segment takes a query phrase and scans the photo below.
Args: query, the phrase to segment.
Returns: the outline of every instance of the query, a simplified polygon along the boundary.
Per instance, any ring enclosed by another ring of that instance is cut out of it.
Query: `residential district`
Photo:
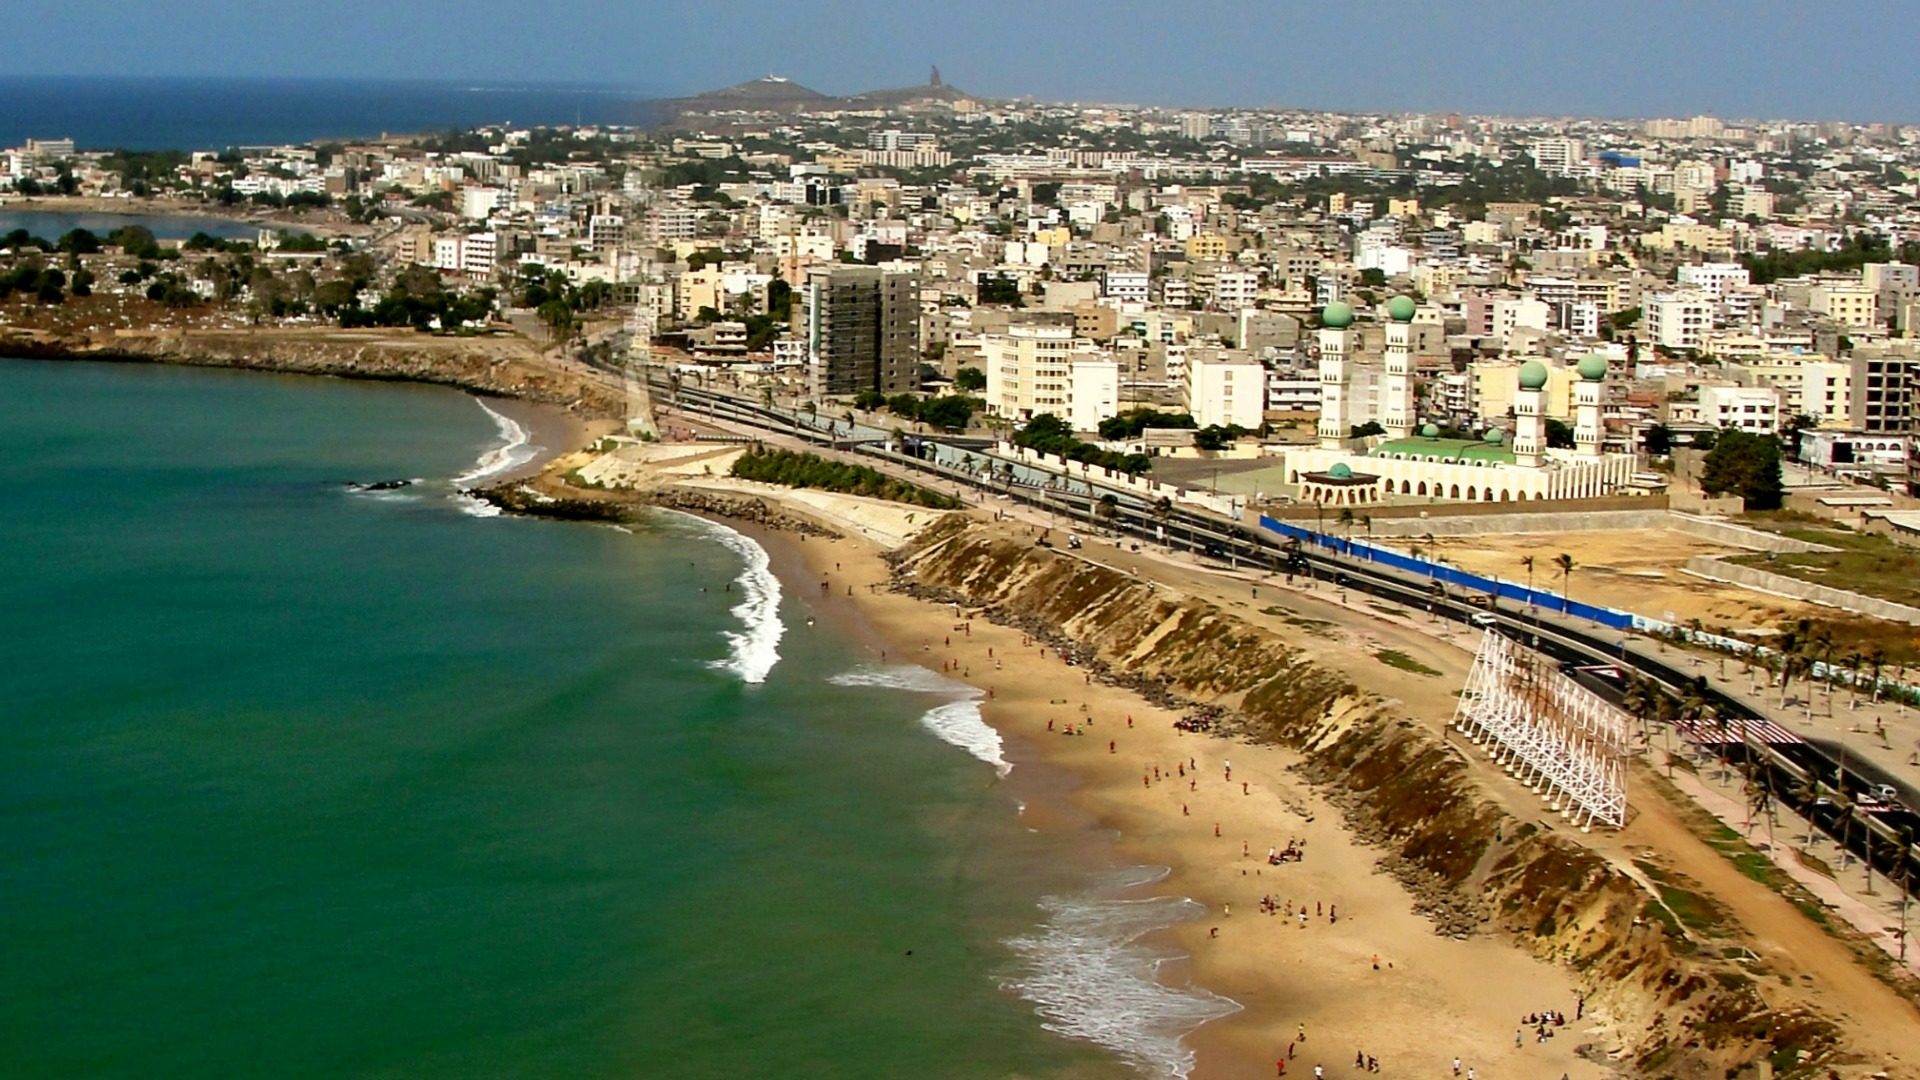
[[[1055,447],[1135,475],[1170,453],[1215,457],[1214,486],[1254,500],[1336,505],[1510,501],[1663,492],[1669,477],[1649,464],[1675,446],[1708,446],[1725,431],[1782,437],[1788,457],[1849,481],[1899,489],[1920,483],[1909,449],[1920,361],[1920,127],[1688,118],[1639,121],[1244,111],[1213,112],[980,100],[942,82],[937,71],[926,86],[835,99],[773,76],[675,103],[659,128],[501,128],[356,142],[149,154],[85,151],[66,139],[32,140],[0,157],[0,197],[27,207],[47,195],[272,216],[253,243],[197,236],[175,249],[138,227],[125,234],[6,238],[8,322],[87,318],[33,309],[85,297],[114,298],[116,326],[159,317],[286,325],[411,326],[428,333],[528,332],[606,362],[649,343],[648,359],[813,401],[884,405],[938,428],[1015,427],[1046,413],[1085,440]]]

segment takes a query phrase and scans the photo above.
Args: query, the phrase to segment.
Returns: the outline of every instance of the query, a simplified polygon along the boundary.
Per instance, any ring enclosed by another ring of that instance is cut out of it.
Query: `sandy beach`
[[[1357,1054],[1375,1057],[1383,1075],[1446,1075],[1454,1058],[1486,1075],[1602,1077],[1611,1071],[1574,1053],[1584,1043],[1606,1043],[1590,1016],[1574,1022],[1580,998],[1569,975],[1488,937],[1458,940],[1438,936],[1399,884],[1374,867],[1378,853],[1353,841],[1335,812],[1294,776],[1291,752],[1176,730],[1176,712],[1154,707],[1133,692],[1097,683],[1024,634],[884,589],[889,574],[877,548],[859,540],[807,540],[763,538],[793,555],[775,555],[774,569],[791,579],[801,559],[808,577],[788,584],[888,660],[914,662],[971,684],[988,694],[983,716],[1003,735],[1014,766],[1062,771],[1073,778],[1069,808],[1032,815],[1037,828],[1079,827],[1088,820],[1117,836],[1120,856],[1130,863],[1167,866],[1172,873],[1143,895],[1185,896],[1205,906],[1206,917],[1168,932],[1192,962],[1168,973],[1238,1002],[1243,1010],[1204,1026],[1191,1037],[1198,1077],[1273,1075],[1292,1049],[1286,1075],[1311,1075],[1316,1063],[1338,1076],[1353,1073]],[[1570,1018],[1543,1043],[1530,1028],[1515,1039],[1523,1018],[1550,1009]],[[1304,860],[1269,866],[1268,849],[1302,845]]]

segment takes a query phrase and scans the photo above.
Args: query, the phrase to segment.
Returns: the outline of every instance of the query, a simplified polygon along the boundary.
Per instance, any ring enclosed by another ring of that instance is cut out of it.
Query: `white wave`
[[[1003,985],[1033,1003],[1047,1030],[1099,1045],[1149,1075],[1187,1078],[1195,1060],[1183,1037],[1203,1024],[1239,1010],[1236,1002],[1195,987],[1174,987],[1158,981],[1159,967],[1176,956],[1140,945],[1144,935],[1199,917],[1205,909],[1184,898],[1118,899],[1104,889],[1083,897],[1050,896],[1040,901],[1045,920],[1034,933],[1008,941],[1022,968]],[[1155,874],[1126,883],[1130,888],[1165,875],[1162,867]]]
[[[452,499],[461,512],[474,517],[487,518],[500,516],[503,512],[500,507],[479,497],[464,493],[458,493]]]
[[[713,662],[713,667],[734,672],[748,684],[763,683],[779,659],[778,645],[784,634],[784,626],[779,616],[781,585],[770,569],[770,558],[763,547],[744,534],[716,522],[706,522],[715,538],[724,546],[742,556],[745,565],[735,581],[743,598],[730,610],[743,624],[742,630],[725,632],[730,647],[728,659]]]
[[[828,681],[836,685],[880,687],[943,695],[953,699],[926,712],[921,718],[921,724],[943,741],[961,749],[994,768],[998,776],[1006,777],[1013,767],[1004,757],[1004,743],[1000,733],[985,721],[980,708],[981,691],[917,665],[882,667],[868,665],[831,677]]]
[[[526,429],[513,419],[493,409],[483,399],[475,398],[475,402],[494,419],[502,444],[485,452],[468,472],[454,478],[453,484],[465,486],[493,477],[531,461],[540,451],[540,447],[530,445],[530,436]]]

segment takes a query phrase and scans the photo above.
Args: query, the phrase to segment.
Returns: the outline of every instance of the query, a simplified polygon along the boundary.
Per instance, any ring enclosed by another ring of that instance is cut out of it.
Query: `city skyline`
[[[269,14],[229,0],[215,0],[187,12],[150,12],[85,1],[47,14],[16,30],[16,75],[380,78],[622,86],[653,97],[692,94],[774,72],[832,95],[922,82],[936,64],[950,83],[984,97],[1202,108],[1297,108],[1323,111],[1465,113],[1523,116],[1640,117],[1706,114],[1732,118],[1908,122],[1920,120],[1911,72],[1877,70],[1854,36],[1829,31],[1836,12],[1773,3],[1666,6],[1640,2],[1547,9],[1523,3],[1387,3],[1353,21],[1298,3],[1260,8],[1203,0],[1170,20],[1163,9],[1066,0],[1035,19],[1004,3],[925,12],[851,0],[797,8],[756,3],[717,11],[635,3],[619,10],[568,0],[529,21],[498,0],[410,5],[411,19],[376,18],[365,0],[283,6]],[[1893,41],[1920,29],[1920,10],[1872,1],[1846,6],[1850,22]],[[299,39],[295,57],[277,45]]]

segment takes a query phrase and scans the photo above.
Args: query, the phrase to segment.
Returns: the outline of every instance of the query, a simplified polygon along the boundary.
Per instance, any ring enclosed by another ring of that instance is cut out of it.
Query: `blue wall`
[[[1635,623],[1633,614],[1575,601],[1565,601],[1559,594],[1547,589],[1534,589],[1416,558],[1372,545],[1314,531],[1263,516],[1259,519],[1262,527],[1327,551],[1411,573],[1455,587],[1481,592],[1520,604],[1532,604],[1547,610],[1580,617],[1611,628],[1628,629]]]

